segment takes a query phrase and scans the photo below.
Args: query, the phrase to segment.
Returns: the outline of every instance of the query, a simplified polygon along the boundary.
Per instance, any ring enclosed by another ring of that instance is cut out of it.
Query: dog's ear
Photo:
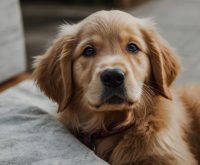
[[[157,93],[168,99],[172,99],[172,95],[170,89],[170,87],[179,72],[180,68],[180,64],[178,59],[174,51],[169,45],[158,33],[152,22],[147,21],[146,28],[143,32],[144,38],[148,47],[148,53],[150,60],[151,66],[152,68],[153,84],[152,84],[156,90]]]
[[[52,45],[47,51],[44,55],[36,57],[34,65],[33,65],[35,69],[33,73],[33,77],[40,88],[49,98],[58,103],[59,107],[58,112],[62,111],[66,108],[69,103],[72,96],[72,56],[75,39],[75,34],[66,34],[55,41]],[[67,25],[70,26],[72,25]]]

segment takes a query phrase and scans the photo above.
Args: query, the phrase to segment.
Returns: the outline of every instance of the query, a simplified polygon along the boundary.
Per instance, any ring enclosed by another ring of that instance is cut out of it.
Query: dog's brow
[[[90,38],[86,38],[88,39],[81,40],[79,44],[79,46],[81,46],[89,44],[93,42],[94,41]]]
[[[101,37],[97,35],[92,35],[94,36],[91,36],[81,40],[79,43],[79,46],[81,46],[93,44],[98,43],[102,41]]]

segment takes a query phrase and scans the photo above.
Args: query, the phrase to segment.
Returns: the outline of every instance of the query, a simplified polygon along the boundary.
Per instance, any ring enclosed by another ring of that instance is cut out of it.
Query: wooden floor
[[[1,84],[0,85],[0,92],[1,92],[11,87],[12,87],[21,82],[28,79],[31,79],[31,74],[29,73],[23,73],[19,75],[18,75],[15,77]]]

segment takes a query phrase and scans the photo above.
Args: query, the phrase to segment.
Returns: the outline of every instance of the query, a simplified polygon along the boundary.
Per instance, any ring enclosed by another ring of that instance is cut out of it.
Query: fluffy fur
[[[128,14],[123,12],[114,10],[115,11],[101,11],[93,14],[77,24],[62,26],[61,31],[57,39],[47,51],[44,55],[38,57],[35,62],[35,70],[33,75],[38,85],[45,94],[59,105],[60,119],[74,134],[81,132],[88,133],[92,133],[100,129],[106,130],[112,126],[112,129],[117,129],[124,126],[131,125],[133,126],[122,133],[99,139],[95,141],[96,150],[96,154],[113,165],[131,164],[138,165],[197,165],[200,161],[200,143],[199,139],[200,131],[200,120],[198,120],[200,115],[200,88],[197,86],[174,89],[171,86],[179,72],[180,66],[177,57],[172,49],[168,44],[157,32],[151,20],[135,18]],[[119,67],[126,75],[125,87],[126,89],[127,101],[120,104],[107,104],[102,101],[100,97],[103,87],[99,77],[104,69]],[[97,54],[93,57],[85,57],[81,54],[87,45],[94,46]],[[135,54],[127,53],[126,45],[131,42],[136,43],[140,50]]]

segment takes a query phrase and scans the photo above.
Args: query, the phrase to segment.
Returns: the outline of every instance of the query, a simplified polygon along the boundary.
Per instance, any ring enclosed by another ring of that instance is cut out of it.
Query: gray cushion
[[[100,165],[107,164],[102,160],[95,155],[92,151],[82,144],[61,125],[52,114],[56,111],[56,105],[53,103],[40,93],[34,85],[32,81],[25,81],[17,86],[4,92],[5,93],[0,94],[0,165],[7,165],[11,164],[20,165],[26,164],[27,165],[31,164],[40,165],[57,165],[55,164],[64,165],[88,165],[94,164]]]
[[[21,15],[18,0],[1,0],[0,3],[0,55],[0,83],[14,76],[19,73],[25,71],[26,67],[26,61],[24,44],[23,31],[21,20]]]

